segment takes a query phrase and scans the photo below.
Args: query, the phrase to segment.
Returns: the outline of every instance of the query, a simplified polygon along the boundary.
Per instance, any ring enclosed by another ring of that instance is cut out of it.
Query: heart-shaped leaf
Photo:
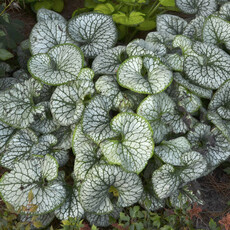
[[[64,200],[66,196],[66,192],[63,183],[62,179],[60,176],[52,181],[47,181],[51,177],[46,178],[46,175],[42,173],[47,171],[46,167],[48,166],[46,161],[53,161],[54,165],[55,160],[48,156],[45,158],[36,158],[18,163],[16,163],[14,169],[10,172],[5,174],[1,179],[0,185],[0,189],[1,195],[4,200],[12,205],[17,210],[19,210],[24,213],[31,214],[30,210],[33,205],[37,208],[32,215],[43,214],[51,212],[59,206]],[[32,190],[33,199],[29,201],[28,195]],[[56,174],[58,168],[53,168],[52,175]],[[20,210],[23,205],[26,209]]]
[[[99,55],[95,58],[92,64],[92,68],[96,75],[97,74],[116,74],[118,68],[123,61],[123,59],[126,55],[126,47],[124,46],[118,46],[107,50]]]
[[[80,49],[76,46],[72,44],[65,44],[59,45],[54,47],[49,50],[47,54],[38,54],[30,58],[28,64],[28,69],[31,74],[34,78],[38,79],[46,84],[51,85],[59,85],[75,80],[80,71],[83,66],[83,55]]]
[[[55,90],[50,101],[51,111],[55,120],[62,126],[67,126],[79,122],[85,107],[84,104],[84,99],[88,94],[89,96],[94,93],[94,85],[92,81],[94,75],[92,70],[88,68],[81,69],[81,71],[77,80],[68,84],[59,86]]]
[[[117,40],[117,30],[115,25],[111,17],[107,15],[102,14],[93,12],[94,13],[88,13],[82,14],[71,19],[68,24],[68,33],[72,39],[80,44],[80,47],[86,57],[95,57],[101,53],[114,46]]]
[[[52,21],[57,20],[61,22],[59,23],[66,23],[66,21],[64,17],[63,17],[59,14],[54,11],[43,8],[42,8],[37,11],[37,20],[38,22],[43,21],[45,22],[50,20]]]
[[[98,214],[105,214],[110,212],[114,210],[114,205],[122,207],[126,207],[131,205],[137,202],[140,198],[142,194],[143,190],[142,184],[140,178],[136,174],[123,171],[120,167],[111,165],[98,165],[89,172],[87,177],[83,183],[80,189],[80,197],[81,203],[86,211],[91,212]],[[117,201],[113,201],[113,197],[116,190]],[[113,189],[114,193],[110,193]]]
[[[165,65],[152,66],[152,70],[149,72],[147,69],[147,75],[149,76],[143,76],[142,73],[143,61],[141,57],[131,57],[124,62],[123,62],[119,69],[117,73],[117,78],[118,82],[122,87],[130,89],[132,91],[143,94],[155,94],[159,93],[163,91],[171,84],[172,80],[172,73],[170,70],[169,71]]]
[[[218,14],[219,17],[225,20],[230,21],[230,4],[227,0],[226,2],[228,3],[223,4],[220,8]]]
[[[108,162],[114,164],[121,165],[124,170],[131,172],[139,173],[142,171],[153,154],[154,144],[152,137],[152,130],[149,124],[145,119],[138,115],[129,113],[119,113],[111,122],[111,128],[120,135],[120,139],[114,139],[106,140],[100,144],[101,149]]]
[[[169,125],[165,123],[164,119],[162,119],[162,115],[167,116],[167,114],[172,113],[173,113],[175,106],[175,104],[169,96],[163,92],[163,93],[158,94],[149,96],[145,99],[142,102],[139,106],[137,110],[137,114],[142,116],[148,120],[152,128],[153,132],[153,138],[155,142],[155,143],[159,143],[163,140],[164,136],[168,134],[172,129]]]

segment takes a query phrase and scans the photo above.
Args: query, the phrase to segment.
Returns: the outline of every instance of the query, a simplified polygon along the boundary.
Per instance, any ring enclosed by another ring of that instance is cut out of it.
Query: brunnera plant
[[[44,227],[55,216],[61,220],[86,218],[91,225],[108,227],[110,218],[118,218],[123,208],[138,203],[147,210],[154,211],[168,204],[174,207],[181,207],[187,202],[203,203],[198,194],[190,190],[190,182],[211,172],[230,157],[230,95],[230,59],[229,42],[230,4],[213,1],[196,1],[190,2],[177,0],[176,5],[185,12],[197,15],[190,23],[179,17],[167,14],[157,16],[157,31],[149,33],[145,39],[135,39],[126,46],[116,46],[117,38],[117,29],[111,17],[98,13],[85,13],[73,18],[67,22],[61,15],[43,8],[37,12],[37,23],[32,30],[27,47],[31,54],[26,68],[18,70],[11,76],[0,79],[0,135],[1,165],[11,170],[2,176],[0,183],[1,198],[12,205],[16,211],[28,204],[36,205],[36,210],[24,209],[20,211],[22,216],[39,216]],[[70,158],[75,158],[72,173],[64,167]],[[29,201],[29,193],[33,193],[33,199]]]

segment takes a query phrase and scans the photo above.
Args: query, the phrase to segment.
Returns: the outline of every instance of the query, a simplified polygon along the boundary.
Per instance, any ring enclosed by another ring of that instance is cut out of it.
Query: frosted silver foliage
[[[230,21],[230,3],[228,2],[226,3],[220,7],[220,9],[218,13],[218,16],[223,19],[229,21]]]
[[[77,125],[73,135],[72,145],[73,153],[75,154],[74,173],[77,179],[80,180],[84,180],[89,170],[96,164],[100,161],[101,154],[98,154],[98,146],[90,139],[83,134],[81,125]]]
[[[121,90],[121,88],[118,84],[115,77],[110,75],[106,75],[102,76],[96,81],[95,86],[96,90],[102,95],[108,97],[112,100],[114,109],[122,112],[129,111],[129,109],[136,109],[136,108],[139,104],[143,98],[142,95],[140,95],[134,92],[126,90],[126,91]]]
[[[80,219],[82,218],[84,214],[84,210],[81,204],[80,204],[78,191],[76,186],[72,186],[74,187],[68,187],[67,190],[67,197],[65,201],[59,208],[55,210],[55,215],[58,219],[62,220],[66,220],[69,218],[75,218]]]
[[[43,106],[44,108],[44,113],[36,116],[35,119],[35,121],[31,124],[30,128],[34,129],[33,130],[42,134],[47,134],[52,132],[58,129],[60,125],[54,120],[50,110],[50,102],[49,101],[45,101],[39,103],[35,105],[38,106]]]
[[[123,171],[120,167],[111,165],[98,165],[89,172],[87,177],[83,183],[80,189],[80,200],[83,207],[87,212],[92,212],[98,214],[104,214],[112,212],[116,206],[125,207],[129,206],[137,202],[141,197],[143,190],[142,183],[140,179],[136,174]],[[113,197],[116,190],[117,201],[114,200]]]
[[[39,20],[39,21],[33,28],[31,32],[29,40],[30,40],[30,48],[32,55],[46,53],[53,47],[57,45],[68,43],[73,43],[73,41],[69,36],[67,32],[67,26],[65,21],[59,19],[61,18],[59,16],[58,19],[54,20]],[[41,16],[44,18],[44,15]],[[41,19],[40,16],[39,19]]]
[[[184,153],[190,151],[191,147],[191,146],[188,140],[184,137],[178,137],[178,138],[167,141],[162,141],[160,145],[155,147],[155,152],[164,162],[172,165],[179,166],[181,165],[181,158]]]
[[[187,89],[194,94],[202,98],[211,99],[213,94],[212,90],[203,88],[191,82],[187,79],[186,79],[179,73],[174,73],[174,81],[178,83],[178,84],[183,86],[183,87]]]
[[[187,138],[191,144],[193,149],[203,154],[208,164],[208,167],[209,171],[207,173],[214,169],[216,167],[222,162],[226,160],[230,155],[230,147],[229,143],[223,134],[216,128],[215,128],[211,130],[211,127],[207,125],[200,123],[194,127],[194,131],[189,131]]]
[[[123,61],[123,57],[124,59],[126,56],[126,47],[124,46],[116,46],[116,47],[109,49],[102,53],[97,56],[94,60],[92,64],[92,68],[96,75],[97,74],[106,74],[110,75],[112,74],[116,74],[117,71],[120,65]]]
[[[159,94],[149,96],[145,99],[142,102],[139,106],[137,110],[137,114],[142,116],[147,119],[151,126],[153,131],[153,138],[155,143],[160,143],[167,134],[171,131],[172,131],[172,127],[171,127],[165,122],[164,117],[165,115],[165,117],[169,114],[173,114],[175,108],[175,104],[171,98],[165,93],[164,92]]]
[[[0,92],[0,119],[4,122],[14,127],[19,128],[24,128],[29,127],[30,124],[33,123],[36,114],[43,113],[45,107],[41,106],[36,106],[33,101],[33,97],[39,96],[42,86],[39,82],[33,79],[28,80],[21,83],[16,84],[9,90]]]
[[[38,138],[32,130],[28,129],[21,129],[16,132],[9,141],[3,155],[2,156],[1,161],[1,165],[10,169],[14,169],[14,164],[21,161],[29,159],[32,155],[31,150],[34,144],[38,143]]]
[[[111,122],[111,128],[120,135],[120,139],[114,139],[106,140],[100,144],[101,149],[103,154],[109,163],[120,165],[127,171],[131,172],[140,173],[145,167],[148,161],[153,155],[154,143],[152,137],[152,130],[149,124],[145,119],[138,115],[129,113],[119,113]]]
[[[42,8],[37,11],[37,20],[38,22],[43,21],[45,22],[50,20],[52,21],[57,20],[61,22],[59,23],[66,23],[66,21],[64,17],[63,17],[59,14],[54,11],[43,8]]]
[[[19,79],[14,78],[10,77],[6,77],[4,78],[0,78],[0,90],[3,91],[9,89],[15,84],[20,82]]]
[[[117,40],[117,30],[111,16],[106,15],[98,13],[86,13],[75,17],[70,20],[68,24],[68,33],[72,39],[80,44],[80,47],[83,52],[85,57],[95,57],[101,53],[114,46]]]
[[[12,137],[15,133],[16,131],[17,130],[12,127],[0,121],[0,154],[2,153],[5,147],[8,142]]]
[[[156,94],[161,92],[165,90],[171,83],[173,78],[172,73],[167,67],[162,64],[162,65],[151,66],[151,71],[149,71],[150,67],[147,70],[147,76],[143,76],[141,72],[141,71],[143,67],[143,61],[141,57],[131,57],[124,62],[123,62],[119,69],[117,73],[117,80],[118,82],[122,87],[130,89],[132,91],[143,94]]]
[[[206,17],[204,16],[199,16],[189,22],[186,27],[183,33],[183,35],[184,35],[188,37],[193,40],[197,40],[202,41],[203,30],[204,24],[206,20]]]
[[[214,16],[210,17],[209,17],[204,26],[203,31],[203,41],[205,42],[214,44],[221,47],[223,44],[229,51],[230,47],[230,22],[224,20],[218,17]]]
[[[61,45],[55,46],[51,49],[45,54],[38,54],[30,58],[28,64],[28,70],[34,78],[38,79],[46,84],[51,85],[59,85],[75,80],[80,71],[83,66],[83,55],[80,49],[76,46],[72,44],[65,44]]]
[[[31,154],[36,155],[40,155],[44,156],[48,154],[49,154],[55,158],[60,166],[64,166],[67,162],[69,158],[68,151],[58,146],[58,142],[57,138],[54,135],[50,134],[46,134],[48,135],[43,135],[39,137],[38,143],[34,144],[31,150]]]
[[[37,206],[36,211],[32,214],[36,215],[44,214],[52,211],[58,207],[64,200],[66,196],[66,192],[61,179],[60,176],[52,181],[48,181],[49,177],[47,179],[45,174],[42,173],[51,169],[45,169],[48,165],[47,161],[49,158],[50,163],[55,160],[47,156],[46,158],[35,158],[28,160],[15,164],[14,169],[10,172],[5,174],[1,179],[0,185],[0,189],[1,195],[3,199],[11,204],[17,210],[23,206],[29,209],[31,204]],[[31,190],[34,197],[30,203],[28,199],[28,195]],[[56,174],[58,169],[53,168],[55,173],[52,172],[52,175]],[[29,213],[29,211],[24,211],[24,213]]]
[[[86,218],[89,222],[91,226],[94,225],[100,227],[108,227],[110,224],[110,217],[115,218],[113,219],[118,219],[120,216],[120,212],[121,212],[123,208],[115,206],[112,212],[107,214],[101,215],[99,215],[91,213],[86,213]]]
[[[99,143],[104,140],[110,138],[117,136],[117,135],[118,134],[111,130],[110,124],[111,118],[109,114],[109,112],[112,108],[112,101],[108,98],[104,96],[104,97],[100,95],[96,95],[90,102],[86,107],[84,111],[82,124],[83,130],[83,132],[87,135],[94,141],[97,143]]]
[[[207,16],[211,14],[215,11],[217,10],[217,5],[216,0],[176,0],[176,4],[179,9],[188,14],[195,14],[205,16]]]
[[[166,47],[164,44],[156,43],[149,42],[142,39],[135,39],[127,45],[126,50],[128,55],[131,56],[143,56],[147,55],[156,56],[162,56],[166,54]]]
[[[218,89],[212,98],[209,104],[209,109],[213,111],[216,111],[222,119],[230,120],[230,84],[230,80],[228,80]]]
[[[84,99],[87,95],[91,96],[94,92],[94,85],[92,81],[94,74],[92,70],[88,68],[83,68],[80,73],[78,77],[75,81],[65,85],[58,86],[55,90],[52,96],[50,101],[51,111],[55,119],[60,125],[65,126],[71,125],[75,123],[78,123],[82,115],[84,108],[85,108],[84,103]]]
[[[157,16],[157,31],[165,33],[168,37],[168,38],[172,40],[175,36],[176,35],[183,34],[183,32],[186,26],[187,26],[187,22],[183,19],[177,16],[168,14],[163,14],[165,15],[161,15]]]
[[[183,72],[184,57],[176,53],[174,54],[168,54],[165,59],[165,60],[167,64],[172,70],[181,72],[182,70]]]
[[[198,58],[194,56],[190,56],[186,57],[185,61],[184,70],[190,80],[194,81],[197,84],[203,87],[211,89],[217,89],[223,83],[230,78],[229,72],[230,66],[230,57],[227,53],[213,45],[204,43],[198,42],[194,44],[193,49],[202,59]]]

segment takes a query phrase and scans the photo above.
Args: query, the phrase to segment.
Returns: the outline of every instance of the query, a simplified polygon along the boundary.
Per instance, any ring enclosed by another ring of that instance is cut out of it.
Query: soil
[[[222,218],[228,213],[230,212],[230,205],[226,204],[230,201],[230,175],[226,175],[228,174],[223,171],[223,166],[213,171],[210,175],[199,179],[193,183],[194,189],[199,189],[201,193],[201,197],[204,201],[204,206],[201,206],[202,210],[200,217],[194,220],[194,224],[197,229],[209,229],[208,224],[210,218],[217,222]],[[21,20],[25,24],[24,28],[22,32],[25,36],[25,38],[28,38],[31,31],[36,22],[36,16],[28,6],[24,9],[19,10],[13,9],[8,10],[8,12],[12,18]],[[65,0],[64,8],[61,14],[67,19],[71,18],[73,11],[84,6],[84,0]],[[169,12],[187,19],[188,21],[192,19],[191,16],[186,15],[181,13]],[[140,38],[144,38],[148,32],[140,32],[135,36]],[[59,226],[59,222],[56,218],[53,222],[54,229]],[[0,167],[0,178],[6,171],[4,168]],[[2,202],[0,199],[0,206],[2,206]],[[71,164],[68,166],[72,167]],[[108,230],[111,228],[106,228]]]

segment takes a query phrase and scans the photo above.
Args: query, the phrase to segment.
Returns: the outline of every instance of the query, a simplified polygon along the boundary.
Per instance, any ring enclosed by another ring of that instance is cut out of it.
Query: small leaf
[[[32,190],[30,190],[30,192],[28,194],[28,199],[29,203],[31,203],[34,197]]]
[[[113,20],[117,23],[128,26],[134,26],[139,24],[145,21],[144,16],[146,15],[140,12],[133,11],[128,15],[122,12],[120,12],[113,14]]]
[[[5,49],[0,49],[0,60],[5,61],[14,57],[14,55]]]
[[[107,15],[111,15],[114,11],[115,10],[112,4],[108,3],[104,3],[106,4],[98,4],[94,9],[95,13],[96,12],[102,13]]]
[[[161,5],[168,7],[175,7],[175,0],[160,0]]]

